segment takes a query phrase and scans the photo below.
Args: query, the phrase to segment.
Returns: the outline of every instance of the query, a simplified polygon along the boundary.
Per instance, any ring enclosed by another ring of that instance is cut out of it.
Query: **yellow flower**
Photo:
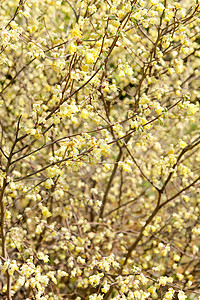
[[[174,150],[175,152],[173,144],[171,144],[170,147],[168,154],[174,154]]]
[[[70,31],[70,36],[76,38],[81,39],[82,37],[82,32],[81,32],[78,24],[75,24],[74,28]]]
[[[152,286],[148,288],[148,292],[150,292],[152,294],[156,293],[156,287]]]
[[[52,215],[49,211],[48,208],[43,206],[42,209],[42,214],[47,218],[48,218]]]
[[[85,53],[86,64],[92,64],[96,59],[98,55],[98,53],[97,49],[93,49],[89,50],[89,51]]]
[[[158,10],[156,11],[162,12],[165,8],[163,4],[162,3],[158,3],[156,9]]]
[[[179,291],[178,295],[178,299],[181,300],[185,300],[187,297],[183,291]]]
[[[74,54],[77,50],[77,44],[73,41],[71,41],[68,46],[68,47],[70,54]]]
[[[176,275],[179,280],[181,281],[184,277],[184,275],[180,273],[177,273]]]
[[[186,141],[185,143],[181,138],[179,141],[179,144],[181,148],[185,148],[187,145]]]
[[[90,115],[89,111],[85,109],[82,109],[80,116],[80,117],[84,119],[88,119],[88,118]]]
[[[89,278],[89,282],[91,285],[95,287],[96,286],[99,284],[100,280],[104,275],[103,273],[98,273],[100,274],[90,276]]]
[[[12,29],[17,29],[18,28],[18,24],[14,21],[11,21],[10,25]]]
[[[119,160],[118,165],[121,166],[124,171],[130,173],[132,172],[132,170],[131,166],[124,162],[120,161]]]

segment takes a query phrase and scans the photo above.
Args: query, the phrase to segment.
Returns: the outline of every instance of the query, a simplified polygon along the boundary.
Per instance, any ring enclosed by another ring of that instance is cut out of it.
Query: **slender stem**
[[[4,202],[4,196],[6,188],[8,184],[8,173],[12,158],[14,150],[15,147],[18,141],[19,126],[21,118],[21,115],[18,121],[16,133],[15,138],[15,140],[11,148],[10,155],[9,153],[7,164],[5,170],[5,174],[6,174],[3,180],[3,184],[0,195],[1,218],[1,229],[2,249],[2,254],[3,258],[8,259],[8,255],[6,247],[6,228],[5,230],[6,224],[6,220],[5,216],[6,210],[6,206]],[[12,299],[11,294],[11,277],[8,270],[6,271],[7,281],[7,299],[10,300]]]
[[[122,156],[123,151],[122,151],[121,147],[116,161],[116,164],[115,164],[109,180],[105,191],[101,207],[100,212],[100,213],[99,217],[102,218],[103,216],[104,211],[107,200],[108,195],[111,187],[112,185],[113,180],[117,171],[118,166],[118,162],[119,162]]]

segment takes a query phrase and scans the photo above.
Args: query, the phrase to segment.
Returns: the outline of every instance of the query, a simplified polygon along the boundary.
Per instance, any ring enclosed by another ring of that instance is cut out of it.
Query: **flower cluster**
[[[199,170],[200,150],[199,120],[200,116],[199,75],[200,55],[199,42],[200,20],[199,1],[193,0],[176,1],[148,0],[107,0],[97,1],[79,0],[75,1],[47,0],[3,0],[0,6],[0,39],[1,43],[0,60],[0,216],[1,223],[0,254],[0,282],[2,299],[30,299],[43,300],[80,299],[99,300],[103,299],[126,300],[161,299],[196,300],[199,294],[200,230],[199,214],[200,210]]]

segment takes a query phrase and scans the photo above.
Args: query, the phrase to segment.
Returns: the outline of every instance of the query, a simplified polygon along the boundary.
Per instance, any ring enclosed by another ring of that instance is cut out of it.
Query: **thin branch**
[[[194,183],[196,183],[200,180],[200,176],[189,185],[181,190],[173,196],[165,201],[160,205],[160,209],[161,208],[176,198],[184,192],[190,188],[196,184]]]
[[[56,161],[47,165],[46,166],[23,177],[18,178],[14,179],[14,182],[17,182],[28,178],[39,173],[40,173],[48,168],[52,166],[57,165],[64,162],[69,161],[71,159],[73,159],[73,156],[69,156],[71,157],[68,157],[64,159],[58,160],[60,161]],[[87,150],[86,150],[81,153],[76,156],[79,157],[80,157],[87,154],[91,152],[94,147],[93,145],[92,147]]]
[[[131,157],[131,158],[135,164],[138,168],[144,178],[158,191],[159,191],[159,188],[155,186],[152,180],[148,178],[139,165],[133,156],[128,147],[125,143],[124,145],[128,153]]]
[[[76,18],[76,22],[78,22],[79,17],[75,9],[72,5],[68,0],[65,0],[63,1],[67,2],[69,6],[70,6],[73,11]]]
[[[125,206],[133,203],[137,201],[140,197],[144,195],[148,189],[148,187],[146,190],[141,193],[141,194],[137,196],[133,199],[132,199],[125,203],[113,209],[109,212],[106,214],[105,213],[105,218],[109,215]]]
[[[108,195],[111,187],[118,168],[118,162],[119,162],[121,158],[123,153],[122,148],[120,148],[118,156],[116,160],[116,163],[114,167],[108,182],[106,188],[103,198],[102,203],[100,210],[99,218],[102,218],[103,216],[104,211],[107,200]]]
[[[5,157],[7,160],[8,158],[8,157],[5,153],[1,147],[0,146],[0,150]]]

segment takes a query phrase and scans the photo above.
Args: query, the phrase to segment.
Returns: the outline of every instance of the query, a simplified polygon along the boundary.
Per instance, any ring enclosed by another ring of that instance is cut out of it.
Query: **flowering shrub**
[[[83,299],[95,300],[106,299],[157,299],[200,300],[200,188],[200,176],[199,167],[200,157],[199,104],[200,38],[200,10],[198,0],[186,0],[182,1],[162,0],[77,0],[3,0],[0,7],[0,38],[1,42],[0,61],[1,68],[0,91],[0,192],[1,219],[0,266],[0,299],[34,299],[38,300]]]

